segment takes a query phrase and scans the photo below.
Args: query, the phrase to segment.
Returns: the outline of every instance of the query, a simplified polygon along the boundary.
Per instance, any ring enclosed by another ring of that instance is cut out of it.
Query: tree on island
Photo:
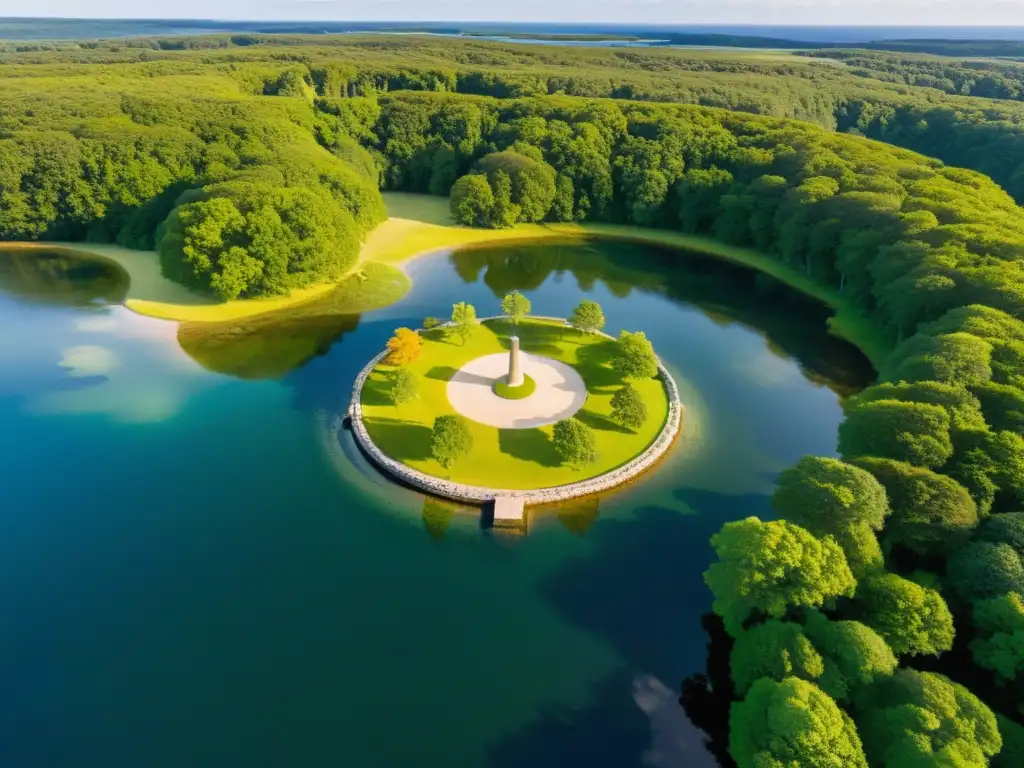
[[[451,321],[453,324],[453,332],[460,337],[463,345],[472,333],[477,323],[477,314],[474,306],[465,302],[461,302],[454,305],[451,317]]]
[[[569,319],[571,325],[580,330],[589,333],[601,330],[605,324],[605,319],[601,305],[594,301],[590,300],[582,300],[578,306],[574,309]]]
[[[435,317],[426,317],[423,322],[423,326],[424,330],[431,330],[436,328],[443,324],[444,321],[439,318]]]
[[[511,318],[514,324],[518,324],[531,310],[531,301],[517,290],[515,290],[506,295],[501,302],[502,313]]]
[[[631,384],[627,383],[613,395],[611,402],[613,419],[623,425],[635,429],[639,428],[647,421],[648,413],[646,405],[638,392]]]
[[[396,373],[392,380],[392,384],[390,394],[392,402],[397,406],[406,403],[418,396],[419,386],[419,382],[418,377],[407,368],[400,368]]]
[[[386,362],[391,365],[402,366],[407,365],[419,358],[422,352],[422,339],[418,333],[406,327],[397,328],[394,335],[387,343],[388,353]]]
[[[448,469],[457,460],[471,452],[473,442],[467,421],[461,416],[448,414],[436,417],[433,425],[431,441],[431,454],[443,468]]]
[[[626,379],[648,379],[654,377],[658,371],[657,359],[651,343],[642,331],[633,333],[622,331],[617,342],[616,355],[612,362],[612,367]]]
[[[560,458],[571,466],[577,469],[594,462],[597,458],[596,444],[593,432],[582,422],[574,418],[570,418],[556,423],[553,430],[553,441],[554,447]]]

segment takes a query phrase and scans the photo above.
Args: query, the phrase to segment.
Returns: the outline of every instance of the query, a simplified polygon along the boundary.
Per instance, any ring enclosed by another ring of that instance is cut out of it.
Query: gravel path
[[[570,417],[582,408],[587,398],[586,386],[579,374],[570,366],[547,357],[521,353],[520,360],[523,373],[531,377],[537,385],[534,393],[520,400],[507,400],[496,395],[492,388],[495,381],[508,375],[508,352],[483,356],[468,363],[451,378],[447,386],[447,394],[452,407],[462,415],[474,421],[498,428],[527,429],[547,425]]]

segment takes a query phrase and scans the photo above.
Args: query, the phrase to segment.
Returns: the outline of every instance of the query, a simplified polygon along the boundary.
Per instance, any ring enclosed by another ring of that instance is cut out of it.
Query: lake
[[[841,396],[868,385],[874,374],[860,352],[824,332],[828,311],[767,278],[706,256],[613,243],[496,246],[427,256],[407,266],[415,287],[399,304],[361,316],[301,315],[277,323],[182,331],[173,323],[140,317],[119,305],[128,285],[116,267],[39,252],[0,252],[0,500],[0,589],[5,610],[0,640],[0,740],[7,765],[127,768],[313,765],[480,767],[716,765],[677,699],[682,679],[705,670],[707,649],[701,618],[712,602],[700,576],[712,557],[708,539],[727,520],[770,514],[769,497],[776,474],[804,453],[834,455]],[[603,304],[610,332],[644,329],[677,379],[687,411],[684,433],[668,460],[636,484],[607,496],[536,513],[526,537],[480,529],[479,514],[430,501],[390,483],[366,464],[347,432],[330,429],[347,404],[353,377],[399,325],[413,326],[465,299],[483,314],[497,314],[500,295],[522,289],[538,314],[567,315],[583,296]]]

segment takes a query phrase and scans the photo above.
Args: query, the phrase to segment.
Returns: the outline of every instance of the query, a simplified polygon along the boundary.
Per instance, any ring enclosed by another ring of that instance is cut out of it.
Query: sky
[[[510,2],[475,0],[0,0],[0,16],[52,16],[78,18],[169,18],[283,20],[411,20],[664,23],[669,24],[731,23],[735,24],[870,25],[1024,25],[1024,0],[517,0]]]

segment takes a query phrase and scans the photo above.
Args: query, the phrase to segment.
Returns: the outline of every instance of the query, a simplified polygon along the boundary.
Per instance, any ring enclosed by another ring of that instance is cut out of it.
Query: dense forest
[[[995,99],[1024,100],[1024,63],[946,59],[940,57],[861,51],[811,51],[797,53],[805,56],[830,59],[844,62],[856,76],[877,80],[939,89],[946,93]]]
[[[839,64],[804,60],[685,59],[679,52],[584,51],[365,39],[332,47],[303,47],[299,39],[236,41],[222,36],[214,47],[182,52],[124,43],[88,48],[48,46],[2,54],[0,79],[0,239],[92,239],[157,250],[165,275],[223,298],[268,295],[339,276],[352,267],[361,239],[384,215],[379,188],[450,195],[453,213],[466,223],[497,227],[536,221],[603,221],[696,232],[755,248],[855,302],[892,349],[876,385],[846,401],[837,459],[807,457],[781,475],[774,501],[779,520],[730,522],[711,540],[719,559],[705,575],[730,652],[728,684],[715,692],[730,710],[729,753],[739,766],[783,765],[1019,765],[1024,743],[1024,210],[982,171],[1024,196],[1024,147],[1017,105],[892,84],[869,91]],[[678,90],[644,102],[625,83],[678,87],[689,72],[699,93],[753,94],[772,77],[782,81],[759,97],[823,111],[817,125],[733,103],[734,111],[681,104]],[[960,156],[972,171],[942,163]],[[886,137],[883,144],[849,132]]]
[[[662,48],[630,49],[574,48],[409,36],[265,36],[249,34],[106,41],[0,43],[0,76],[27,76],[25,63],[57,77],[73,64],[76,74],[101,73],[114,65],[136,64],[138,77],[202,71],[232,77],[250,93],[278,93],[273,76],[294,64],[321,97],[373,96],[396,90],[430,90],[509,98],[557,95],[684,103],[811,121],[830,129],[856,133],[910,149],[990,176],[1020,201],[1024,201],[1024,105],[1014,98],[984,98],[947,93],[946,78],[955,84],[954,72],[970,72],[976,63],[929,58],[902,68],[867,51],[857,54],[873,64],[875,74],[830,58],[837,52],[824,51],[826,58],[774,52],[690,51]],[[1013,87],[1016,64],[995,64],[989,76]],[[937,67],[935,87],[909,84],[921,75],[919,68]],[[970,86],[995,95],[1002,92],[1003,85],[989,85],[982,75]]]

